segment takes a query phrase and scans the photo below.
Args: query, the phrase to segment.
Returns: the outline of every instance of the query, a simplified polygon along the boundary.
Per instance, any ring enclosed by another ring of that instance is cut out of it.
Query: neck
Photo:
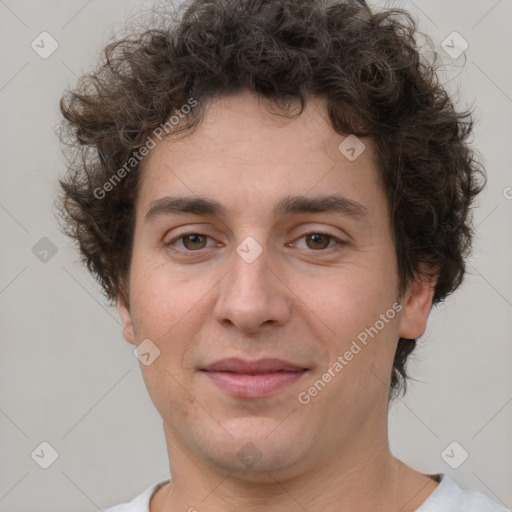
[[[172,482],[158,491],[151,503],[151,512],[173,512],[177,510],[220,512],[229,512],[243,510],[249,512],[268,512],[278,510],[282,512],[294,512],[302,510],[313,512],[329,510],[334,502],[338,511],[354,511],[372,510],[380,512],[415,511],[434,489],[437,484],[424,475],[413,470],[393,457],[388,449],[387,427],[379,430],[385,434],[381,437],[362,434],[338,451],[333,451],[319,463],[303,468],[289,468],[285,471],[246,475],[238,471],[221,471],[209,465],[174,442],[171,433],[166,430],[169,458],[172,462]]]

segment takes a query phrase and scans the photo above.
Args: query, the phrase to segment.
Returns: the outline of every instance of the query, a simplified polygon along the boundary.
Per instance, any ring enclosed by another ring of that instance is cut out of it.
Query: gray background
[[[3,63],[0,69],[1,151],[0,217],[2,240],[0,267],[1,352],[0,363],[0,512],[28,512],[91,511],[130,499],[155,481],[168,477],[168,464],[161,422],[146,393],[132,346],[124,341],[116,308],[108,308],[94,281],[78,263],[78,256],[67,239],[60,234],[52,211],[57,178],[65,169],[54,130],[59,120],[58,101],[64,88],[72,87],[77,75],[89,70],[117,26],[145,3],[140,0],[44,0],[0,0],[0,35]],[[447,472],[463,487],[481,490],[512,508],[512,342],[512,287],[511,252],[512,180],[510,161],[512,99],[511,46],[512,0],[384,2],[402,6],[413,12],[437,46],[455,30],[470,44],[464,55],[454,61],[439,47],[446,69],[443,78],[462,105],[475,104],[478,123],[473,143],[483,155],[490,181],[475,213],[479,234],[463,287],[432,313],[428,329],[410,363],[410,373],[419,381],[410,383],[408,395],[391,408],[389,441],[396,456],[423,472]],[[42,31],[48,31],[60,46],[44,60],[30,46]],[[50,451],[31,453],[45,440],[58,452],[58,459],[46,470],[39,466]],[[44,256],[45,236],[58,251]],[[456,470],[447,463],[459,462],[464,450],[470,455]],[[455,440],[458,445],[443,458],[444,450]]]

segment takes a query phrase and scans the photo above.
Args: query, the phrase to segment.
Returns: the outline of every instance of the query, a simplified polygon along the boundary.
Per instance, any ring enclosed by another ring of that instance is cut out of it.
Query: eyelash
[[[306,233],[295,240],[297,241],[307,237],[313,235],[321,235],[325,237],[329,238],[329,243],[333,241],[337,242],[335,246],[322,249],[311,249],[305,248],[308,250],[319,253],[326,253],[338,249],[345,244],[344,242],[331,234],[319,231],[314,231]],[[193,235],[197,235],[212,239],[211,237],[202,233],[196,232],[187,232],[179,235],[169,242],[163,245],[176,252],[189,253],[198,253],[208,248],[208,247],[203,248],[194,250],[171,247],[178,241],[182,241],[185,237]],[[293,242],[294,245],[297,242]]]

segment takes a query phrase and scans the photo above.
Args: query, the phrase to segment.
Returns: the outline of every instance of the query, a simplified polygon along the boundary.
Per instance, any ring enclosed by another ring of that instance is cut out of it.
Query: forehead
[[[383,198],[376,166],[373,144],[370,139],[361,139],[359,143],[364,143],[364,150],[353,162],[338,148],[347,136],[336,133],[330,124],[324,99],[314,97],[309,100],[299,117],[287,118],[269,111],[269,104],[253,93],[244,92],[213,101],[206,109],[204,119],[194,132],[183,138],[165,139],[157,144],[143,162],[138,205],[145,215],[156,199],[166,196],[198,196],[214,198],[227,205],[235,202],[242,208],[253,203],[261,209],[272,203],[272,213],[276,212],[275,205],[285,197],[301,195],[306,196],[338,193],[357,203],[370,205]]]

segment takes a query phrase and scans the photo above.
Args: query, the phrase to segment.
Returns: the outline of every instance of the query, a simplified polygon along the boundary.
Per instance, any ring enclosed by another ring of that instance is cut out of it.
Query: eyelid
[[[181,241],[185,237],[191,235],[197,235],[205,237],[211,240],[215,239],[211,236],[206,234],[199,231],[189,231],[181,233],[175,236],[168,242],[163,243],[164,247],[168,247],[173,246],[176,242]],[[178,251],[189,253],[198,253],[213,246],[208,246],[201,249],[193,250],[177,248]]]
[[[286,245],[294,245],[297,241],[314,234],[317,234],[329,237],[331,241],[337,242],[335,246],[322,249],[311,249],[307,248],[305,249],[312,252],[321,253],[326,253],[332,250],[336,250],[340,246],[344,245],[348,242],[346,242],[334,235],[328,232],[320,230],[312,230],[306,233],[305,233],[298,237],[292,242]]]
[[[347,243],[331,233],[320,230],[311,230],[298,237],[292,242],[285,245],[290,246],[294,246],[300,240],[308,236],[315,234],[326,236],[332,241],[336,242],[335,246],[322,249],[312,249],[306,248],[305,250],[318,253],[326,253],[336,249],[346,244]],[[187,231],[174,236],[170,241],[163,244],[166,247],[174,246],[176,242],[180,241],[185,237],[191,235],[197,235],[205,237],[210,240],[214,240],[214,238],[208,234],[197,231]],[[199,249],[193,250],[178,248],[173,248],[173,250],[184,253],[199,253],[213,246],[209,246]]]

